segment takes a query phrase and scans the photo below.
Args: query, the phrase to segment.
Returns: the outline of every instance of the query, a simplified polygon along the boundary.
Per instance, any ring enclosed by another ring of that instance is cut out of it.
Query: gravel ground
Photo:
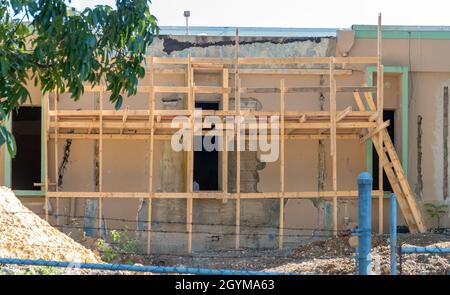
[[[250,270],[305,274],[355,274],[354,248],[349,245],[349,235],[340,237],[306,242],[293,249],[275,250],[233,250],[174,255],[154,255],[147,257],[136,255],[131,255],[131,260],[135,263],[152,265],[193,267],[223,269]],[[56,229],[23,206],[20,202],[8,188],[0,187],[0,257],[12,257],[67,261],[102,262],[94,239],[91,243],[83,242],[84,246]],[[450,274],[450,255],[422,254],[403,255],[403,274],[419,275],[424,274]],[[137,274],[132,272],[70,269],[26,266],[0,265],[0,274],[119,274]],[[372,241],[372,255],[375,274],[389,274],[390,257],[389,236],[374,235]],[[399,234],[399,244],[414,246],[450,247],[450,232],[444,232],[432,234]]]
[[[273,250],[257,251],[253,250],[235,251],[225,251],[192,254],[192,256],[152,256],[148,263],[163,265],[175,265],[179,266],[236,269],[240,270],[245,269],[264,271],[303,274],[355,274],[355,263],[354,259],[355,251],[349,244],[349,237],[339,237],[307,243],[291,250]],[[450,255],[409,254],[403,256],[403,274],[414,275],[437,274],[450,274]],[[374,274],[390,274],[390,251],[388,235],[380,236],[373,236],[372,242],[373,248],[372,253],[374,269]],[[450,247],[450,234],[420,234],[416,235],[404,234],[399,235],[399,242],[404,245],[417,246]]]

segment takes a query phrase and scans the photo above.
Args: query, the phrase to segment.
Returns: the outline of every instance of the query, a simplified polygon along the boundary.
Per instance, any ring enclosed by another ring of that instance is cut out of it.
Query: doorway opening
[[[194,151],[194,180],[198,185],[195,189],[202,191],[215,191],[219,189],[219,155],[217,149],[215,149],[212,151],[206,151],[202,145],[202,151]],[[207,110],[219,110],[219,103],[213,102],[196,102],[194,106],[198,109]],[[215,135],[214,137],[205,139],[211,141],[211,143],[216,143],[217,139]],[[194,139],[197,141],[202,140],[202,143],[206,136],[199,136]],[[209,130],[213,128],[203,128],[203,130]]]
[[[11,187],[15,190],[37,190],[33,183],[41,183],[41,107],[33,106],[23,106],[12,113],[12,132],[15,138],[17,145],[17,152],[15,158],[12,159],[11,164]]]
[[[372,152],[372,160],[373,166],[372,164],[373,187],[374,191],[379,189],[379,175],[378,171],[379,163],[379,157],[376,149],[372,146],[373,151]],[[395,110],[383,110],[383,117],[384,121],[389,120],[391,124],[387,128],[388,133],[392,140],[395,147]],[[383,190],[392,192],[392,188],[390,183],[384,170],[383,171]]]

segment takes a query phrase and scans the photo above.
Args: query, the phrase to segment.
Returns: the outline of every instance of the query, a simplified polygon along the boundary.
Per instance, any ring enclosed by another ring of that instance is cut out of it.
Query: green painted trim
[[[44,146],[45,138],[44,131],[45,125],[44,127],[45,114],[43,109],[44,103],[43,105],[44,96],[42,92],[41,94],[41,154],[41,183],[45,183],[46,179],[45,178],[45,153]],[[5,176],[4,183],[5,181],[5,186],[11,188],[12,183],[11,178],[12,161],[11,156],[5,147],[5,161],[4,166]],[[24,197],[31,196],[35,197],[36,196],[45,196],[46,192],[45,190],[45,186],[41,186],[41,190],[14,190],[14,193],[18,196]],[[11,133],[12,131],[12,117],[10,113],[6,122],[6,126]]]
[[[11,188],[11,163],[12,161],[11,156],[7,148],[5,146],[4,151],[5,149],[4,166],[4,185],[7,187]],[[5,123],[6,127],[10,133],[11,131],[12,133],[12,115],[10,114],[9,113],[7,121]]]
[[[48,118],[45,118],[44,102],[45,96],[43,92],[41,90],[41,183],[44,184],[46,183],[45,166],[46,157],[45,152],[45,140],[46,142],[45,133],[45,120]],[[40,191],[44,197],[46,194],[46,189],[45,185],[42,185]]]
[[[41,197],[45,196],[45,192],[41,190],[36,191],[32,190],[14,190],[15,195],[19,197]]]
[[[409,67],[397,66],[384,66],[384,73],[398,73],[402,75],[402,92],[401,111],[402,133],[401,135],[402,139],[402,149],[401,153],[402,165],[405,175],[407,175],[408,171],[408,111],[409,113],[408,104],[408,99],[409,71]],[[369,172],[372,176],[373,170],[373,165],[372,156],[373,152],[372,145],[372,141],[368,139],[366,146],[367,151],[366,154],[366,165]],[[376,66],[369,66],[367,69],[367,86],[373,86],[373,75],[377,70]]]
[[[366,143],[366,162],[367,170],[373,177],[373,154],[372,141],[370,138]],[[376,66],[369,66],[367,69],[367,83],[368,87],[373,86],[373,74],[376,70]],[[368,109],[368,106],[366,101],[364,101],[366,105],[366,109]]]
[[[409,67],[401,67],[402,69],[401,74],[402,72],[402,165],[404,173],[407,177],[408,173],[408,139],[409,117],[409,106],[408,108],[409,102]]]
[[[450,27],[443,27],[435,26],[431,27],[411,26],[382,26],[382,37],[385,39],[439,39],[441,40],[450,39]],[[369,25],[353,25],[352,29],[355,33],[355,38],[360,39],[377,39],[378,30],[377,26]]]
[[[411,32],[405,31],[383,31],[382,34],[383,39],[431,39],[446,40],[450,40],[450,32],[425,32],[409,31]],[[377,31],[367,30],[355,30],[355,39],[377,39]]]

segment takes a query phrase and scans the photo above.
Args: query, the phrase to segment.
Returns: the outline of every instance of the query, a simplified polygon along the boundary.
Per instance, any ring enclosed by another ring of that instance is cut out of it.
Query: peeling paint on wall
[[[63,182],[64,174],[65,170],[66,172],[67,164],[69,163],[70,151],[71,151],[72,139],[67,139],[64,148],[63,158],[62,160],[58,170],[58,188],[61,190]]]
[[[189,41],[180,41],[173,37],[169,36],[159,36],[163,41],[163,51],[168,54],[170,54],[175,51],[180,51],[194,47],[201,48],[205,48],[213,46],[235,46],[235,42],[234,37],[230,37],[223,40],[215,41],[211,41],[209,36],[202,39],[201,35],[196,37],[197,41],[193,42]],[[322,39],[321,37],[302,37],[294,38],[274,37],[269,39],[267,38],[254,38],[250,39],[241,37],[239,45],[245,45],[259,43],[285,44],[297,42],[304,42],[309,41],[315,43],[320,43]]]
[[[335,50],[336,42],[334,37],[291,38],[275,37],[241,37],[239,42],[240,46],[240,56],[277,57],[306,56],[327,56]],[[235,42],[234,37],[226,36],[169,36],[165,35],[155,39],[151,46],[148,49],[148,55],[158,57],[170,56],[171,57],[187,57],[189,53],[193,57],[226,57],[233,58],[235,53]]]

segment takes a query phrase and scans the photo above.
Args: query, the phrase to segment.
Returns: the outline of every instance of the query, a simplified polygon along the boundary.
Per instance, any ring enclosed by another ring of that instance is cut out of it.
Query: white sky
[[[159,26],[176,25],[185,26],[184,10],[191,10],[191,16],[188,23],[192,26],[220,26],[263,27],[338,28],[347,28],[354,24],[376,24],[378,11],[383,13],[383,25],[423,25],[450,26],[450,1],[446,0],[313,0],[306,1],[297,0],[152,0],[151,12],[158,18]],[[114,7],[115,0],[72,0],[72,5],[80,10],[88,6],[92,7],[98,4],[107,4]]]

